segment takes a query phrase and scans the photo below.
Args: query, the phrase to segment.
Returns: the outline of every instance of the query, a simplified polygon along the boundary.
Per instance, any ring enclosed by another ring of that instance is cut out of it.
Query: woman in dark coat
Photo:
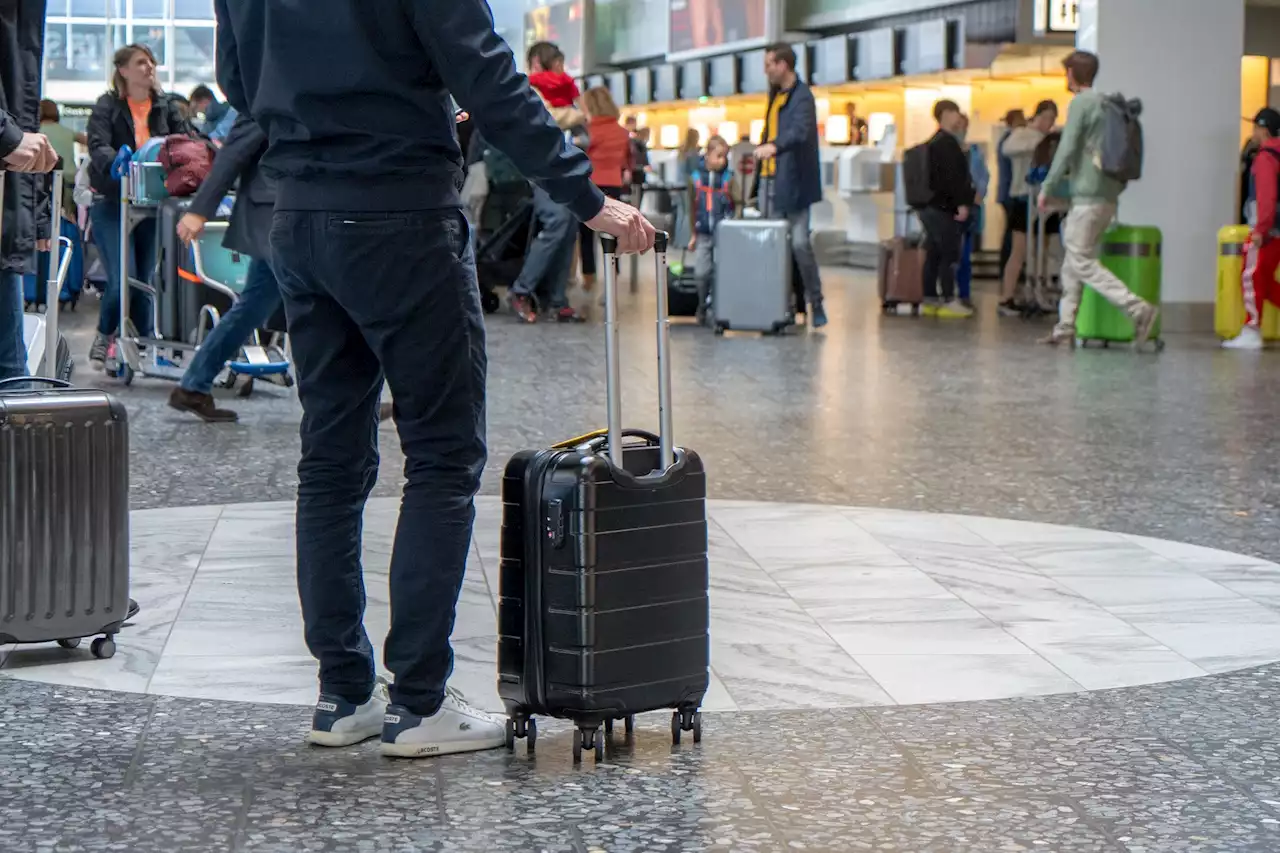
[[[120,246],[121,240],[120,181],[112,175],[112,165],[123,147],[136,151],[151,138],[191,132],[191,127],[178,101],[160,90],[155,77],[156,59],[148,46],[135,44],[122,47],[115,53],[112,89],[97,100],[89,119],[87,133],[90,158],[89,177],[96,198],[89,211],[94,239],[106,268],[107,281],[101,304],[98,332],[90,349],[89,360],[93,369],[102,370],[120,322]],[[151,218],[138,223],[131,233],[130,253],[134,277],[149,278],[156,260],[156,220]],[[152,307],[149,295],[131,294],[131,318],[139,335],[146,337],[152,334]]]

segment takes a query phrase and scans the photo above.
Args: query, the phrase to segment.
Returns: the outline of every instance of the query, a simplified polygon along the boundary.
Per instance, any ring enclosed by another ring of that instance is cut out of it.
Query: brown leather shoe
[[[177,387],[172,392],[168,401],[169,406],[175,410],[192,413],[208,423],[226,423],[238,421],[238,415],[231,410],[217,408],[214,398],[210,395],[193,392]]]

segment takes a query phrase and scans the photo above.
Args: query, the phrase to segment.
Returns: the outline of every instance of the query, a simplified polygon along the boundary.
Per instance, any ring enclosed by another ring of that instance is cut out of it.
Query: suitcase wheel
[[[492,290],[485,290],[481,296],[481,301],[482,309],[485,314],[491,314],[496,312],[499,308],[501,304],[498,294]]]
[[[114,656],[116,649],[116,645],[113,639],[107,636],[103,636],[93,640],[90,647],[92,653],[95,658],[102,659],[108,659]]]
[[[689,709],[680,709],[673,712],[671,727],[673,745],[680,745],[682,731],[688,731],[693,733],[693,741],[696,745],[701,742],[702,731],[700,711]]]
[[[73,649],[77,648],[81,645],[82,639],[77,637],[78,638],[66,638],[57,640],[57,644],[64,649]]]
[[[583,727],[575,729],[573,737],[573,759],[575,764],[581,762],[583,750],[594,750],[597,763],[604,761],[604,737],[599,730],[599,726],[589,728]]]
[[[527,739],[527,751],[531,753],[535,750],[537,735],[537,724],[534,718],[517,717],[506,720],[506,745],[508,750],[514,750],[515,740],[520,739]]]

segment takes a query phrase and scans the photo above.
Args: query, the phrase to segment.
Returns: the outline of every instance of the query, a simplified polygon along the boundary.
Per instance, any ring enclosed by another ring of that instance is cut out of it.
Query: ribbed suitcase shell
[[[697,708],[709,684],[709,611],[705,472],[693,451],[679,451],[677,467],[663,486],[641,488],[617,482],[609,463],[600,456],[569,450],[524,451],[512,458],[504,473],[499,606],[499,692],[509,713],[550,715],[587,723],[665,708]],[[642,475],[659,465],[657,447],[629,446],[625,451],[626,468]]]
[[[102,392],[71,389],[29,393],[0,393],[0,642],[39,642],[115,633],[127,615],[129,586],[128,447],[127,415],[122,405]]]
[[[722,220],[716,231],[716,265],[714,281],[713,311],[717,328],[780,333],[794,322],[792,277],[793,269],[789,239],[790,227],[786,221],[767,219]]]

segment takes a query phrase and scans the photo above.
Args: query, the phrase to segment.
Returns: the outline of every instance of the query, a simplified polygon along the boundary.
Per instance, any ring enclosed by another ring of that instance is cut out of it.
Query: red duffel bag
[[[166,172],[165,187],[171,196],[182,197],[194,194],[211,171],[216,150],[212,144],[206,140],[182,134],[174,134],[166,137],[161,147],[159,159]]]

